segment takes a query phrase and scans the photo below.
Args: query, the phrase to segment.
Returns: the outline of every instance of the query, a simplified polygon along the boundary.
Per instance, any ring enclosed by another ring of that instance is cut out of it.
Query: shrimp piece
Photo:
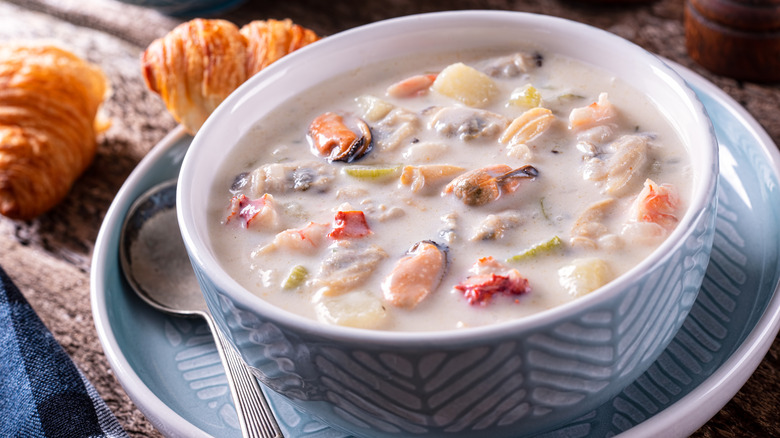
[[[608,93],[604,92],[599,95],[598,101],[591,104],[586,107],[574,108],[569,115],[569,128],[573,130],[583,131],[596,126],[611,124],[617,117],[617,111],[613,105],[608,101]]]
[[[678,222],[677,214],[680,206],[680,200],[676,188],[670,184],[658,184],[647,178],[643,188],[631,206],[629,212],[629,222],[651,222],[659,225],[667,231],[672,230]]]
[[[521,179],[528,178],[535,178],[538,174],[538,170],[532,166],[528,165],[515,169],[505,165],[493,165],[464,173],[452,180],[443,190],[444,194],[452,193],[465,204],[471,206],[479,206],[498,199],[504,193],[513,193],[518,189]]]
[[[325,239],[330,229],[330,225],[311,222],[304,227],[296,229],[288,229],[277,234],[272,242],[260,248],[253,252],[253,256],[269,252],[278,249],[293,251],[306,254],[312,254],[318,250]]]
[[[361,211],[337,211],[335,218],[335,227],[327,236],[335,240],[362,237],[372,233],[366,221],[364,213]]]
[[[405,185],[409,185],[414,193],[418,193],[426,187],[436,183],[443,179],[463,172],[465,169],[459,166],[447,165],[420,165],[418,166],[404,166],[400,179],[401,184]]]
[[[387,96],[395,98],[403,98],[414,97],[427,94],[431,85],[433,84],[438,74],[424,74],[422,75],[417,75],[404,79],[389,86],[386,91]]]
[[[361,158],[372,150],[373,145],[370,127],[362,120],[355,117],[350,117],[350,121],[356,126],[355,130],[345,124],[344,117],[332,112],[326,112],[315,118],[311,123],[308,130],[308,138],[314,153],[331,161],[337,161],[352,162]]]
[[[243,220],[244,227],[249,228],[275,228],[278,224],[278,215],[275,202],[272,195],[267,193],[257,199],[250,199],[243,194],[235,195],[231,200],[229,213],[225,220],[225,224],[231,222],[234,218],[239,217]]]
[[[469,270],[475,274],[470,276],[453,288],[463,292],[469,304],[486,305],[495,294],[518,295],[529,293],[531,289],[528,280],[520,275],[516,269],[509,269],[491,257],[482,257]]]
[[[475,275],[480,275],[502,273],[507,270],[507,267],[500,262],[496,260],[492,256],[480,257],[468,271]]]
[[[448,261],[446,251],[437,244],[431,241],[426,240],[416,243],[397,263],[390,274],[385,278],[381,285],[385,300],[395,306],[410,309],[415,307],[439,286],[447,267]]]

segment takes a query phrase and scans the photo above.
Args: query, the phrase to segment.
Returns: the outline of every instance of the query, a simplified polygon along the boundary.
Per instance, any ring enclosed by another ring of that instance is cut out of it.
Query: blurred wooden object
[[[760,82],[780,82],[780,0],[687,0],[685,10],[685,24],[686,46],[690,56],[700,64],[714,73],[737,79]]]

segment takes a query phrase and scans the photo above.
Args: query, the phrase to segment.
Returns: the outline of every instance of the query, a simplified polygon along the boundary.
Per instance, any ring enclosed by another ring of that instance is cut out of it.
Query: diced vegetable
[[[444,95],[457,100],[469,106],[480,107],[486,105],[499,91],[497,86],[492,78],[485,74],[473,68],[462,63],[455,63],[446,67],[437,77],[431,88]]]
[[[380,299],[364,291],[356,291],[334,296],[321,296],[318,300],[315,307],[318,318],[324,322],[337,325],[360,328],[377,328],[383,323],[386,317],[386,311]]]
[[[575,297],[587,294],[595,290],[604,285],[612,279],[612,273],[610,267],[604,260],[596,258],[582,258],[575,260],[570,264],[559,269],[558,271],[560,284],[571,295]]]
[[[308,270],[302,265],[295,265],[291,270],[282,285],[283,289],[287,290],[296,288],[303,284],[308,276]]]
[[[344,168],[344,173],[352,177],[360,179],[376,181],[383,181],[390,177],[396,177],[399,173],[401,169],[401,165],[379,166],[362,166],[354,165],[352,166],[348,166]]]
[[[509,102],[512,105],[522,107],[531,108],[540,106],[541,100],[541,95],[537,89],[530,84],[526,84],[525,86],[515,89],[511,94]]]
[[[563,243],[561,239],[557,236],[554,236],[553,238],[535,245],[527,249],[521,253],[513,256],[507,259],[507,262],[516,262],[524,260],[548,253],[561,247]]]
[[[363,117],[366,121],[374,123],[377,122],[386,116],[389,112],[395,108],[393,104],[371,95],[363,95],[355,99],[359,107],[363,112]]]

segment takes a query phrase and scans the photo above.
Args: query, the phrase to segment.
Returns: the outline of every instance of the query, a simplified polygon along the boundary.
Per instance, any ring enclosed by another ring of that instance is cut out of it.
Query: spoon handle
[[[275,419],[272,411],[256,379],[242,359],[225,337],[223,333],[218,329],[209,315],[207,318],[216,342],[217,348],[222,359],[241,427],[243,437],[250,438],[283,438],[283,435]]]

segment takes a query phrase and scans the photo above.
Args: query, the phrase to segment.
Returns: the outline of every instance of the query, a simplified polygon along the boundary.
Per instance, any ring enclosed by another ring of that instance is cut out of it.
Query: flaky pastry
[[[109,83],[100,68],[63,49],[49,45],[2,44],[0,48],[0,214],[13,219],[31,219],[49,210],[66,196],[74,182],[93,161],[96,150],[96,134],[107,127],[107,120],[96,120],[99,108],[109,91]]]
[[[147,87],[161,96],[169,112],[191,133],[196,133],[206,119],[229,94],[250,77],[281,57],[319,39],[314,32],[295,24],[290,20],[259,20],[248,23],[240,29],[231,22],[218,19],[195,19],[179,25],[166,35],[152,42],[141,56],[141,69]]]

